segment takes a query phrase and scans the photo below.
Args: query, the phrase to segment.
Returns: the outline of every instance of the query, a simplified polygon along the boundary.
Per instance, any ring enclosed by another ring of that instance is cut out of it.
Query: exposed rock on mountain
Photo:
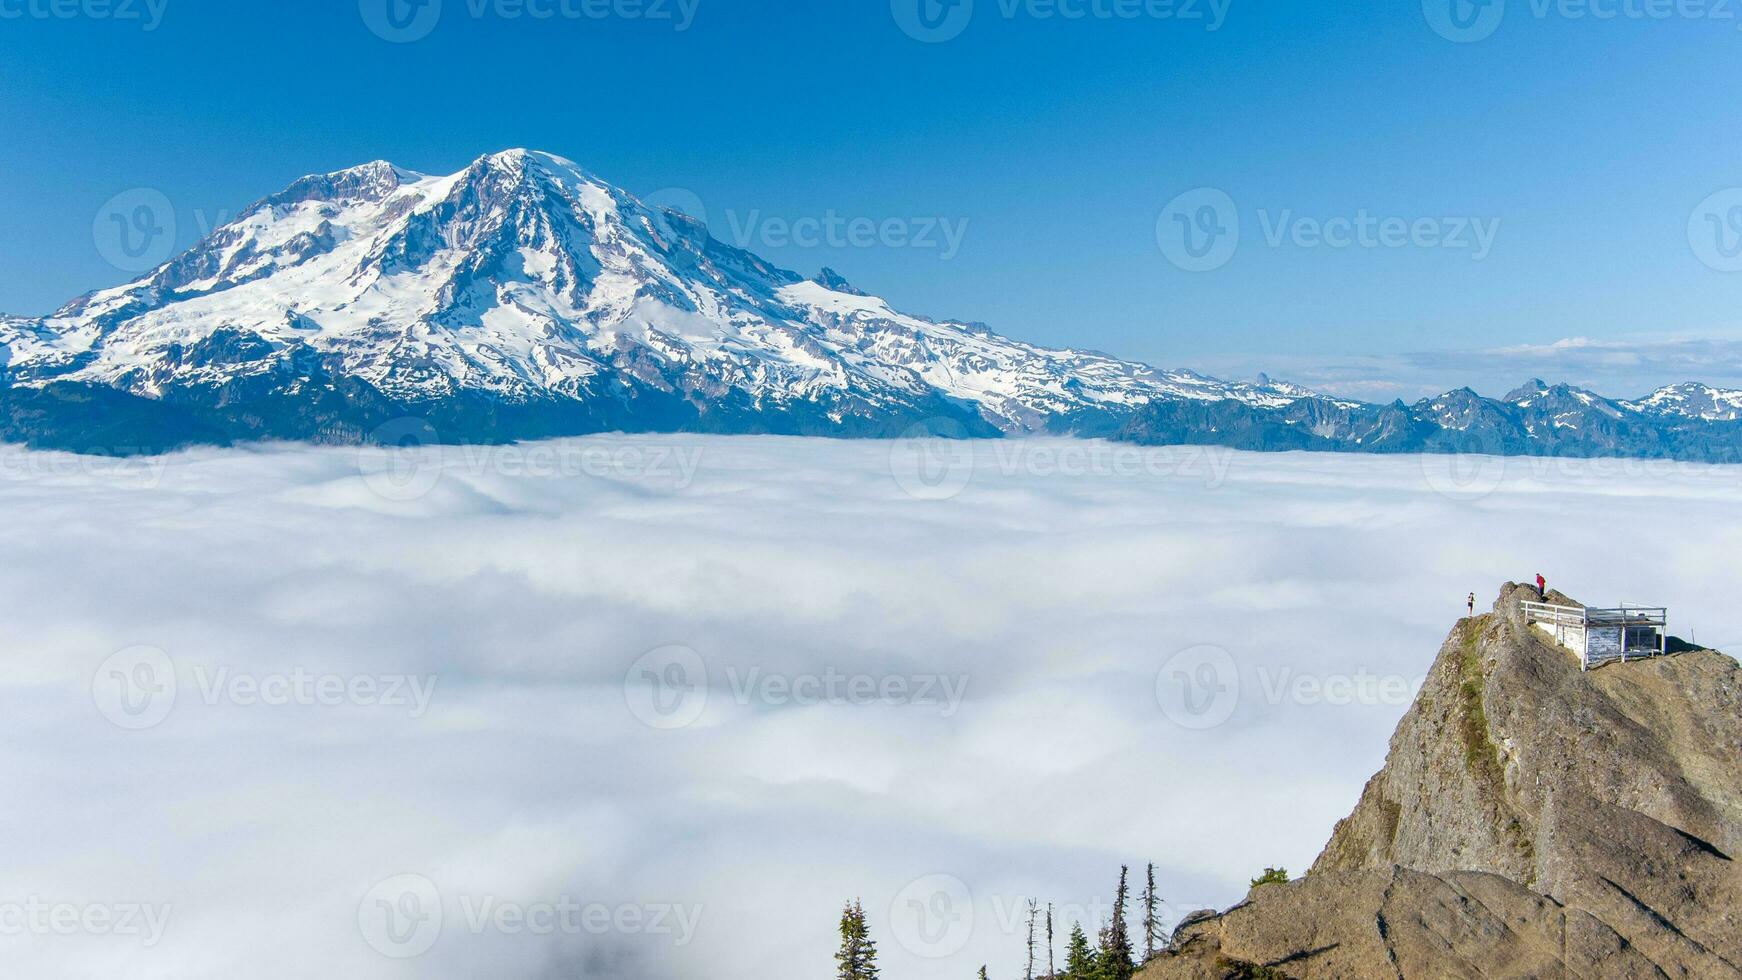
[[[1515,585],[1505,588],[1492,613],[1461,622],[1448,638],[1421,693],[1395,733],[1387,760],[1304,880],[1260,887],[1239,908],[1182,928],[1176,947],[1142,972],[1145,978],[1204,977],[1742,977],[1742,871],[1732,857],[1742,852],[1742,667],[1724,654],[1700,650],[1581,672],[1576,656],[1524,621],[1519,603],[1535,590]]]

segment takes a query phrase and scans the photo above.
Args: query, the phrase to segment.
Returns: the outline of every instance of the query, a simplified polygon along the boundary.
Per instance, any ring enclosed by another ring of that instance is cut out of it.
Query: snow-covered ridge
[[[959,405],[1002,432],[1032,431],[1087,414],[1122,414],[1156,399],[1237,400],[1256,407],[1283,406],[1312,394],[1288,385],[1227,383],[1184,371],[1162,371],[1093,352],[1045,349],[1004,338],[981,326],[904,315],[830,272],[811,281],[711,238],[704,226],[680,212],[651,208],[557,155],[514,149],[481,158],[456,175],[428,177],[382,162],[304,179],[253,206],[194,248],[132,284],[86,296],[44,320],[0,320],[0,360],[14,385],[39,386],[58,380],[106,385],[149,398],[261,378],[292,386],[316,364],[329,375],[359,378],[394,398],[418,403],[470,392],[510,402],[589,401],[650,389],[700,405],[730,401],[746,412],[804,410],[833,421]]]
[[[1734,421],[1742,418],[1742,391],[1721,389],[1698,383],[1685,383],[1664,387],[1637,401],[1620,403],[1629,410],[1652,415],[1714,421]]]

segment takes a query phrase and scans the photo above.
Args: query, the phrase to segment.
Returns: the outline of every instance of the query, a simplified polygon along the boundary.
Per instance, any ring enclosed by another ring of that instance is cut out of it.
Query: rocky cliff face
[[[1416,703],[1396,730],[1386,762],[1303,881],[1260,887],[1236,910],[1183,927],[1174,950],[1149,965],[1145,977],[1742,977],[1742,871],[1733,859],[1742,847],[1742,667],[1727,656],[1704,649],[1582,673],[1575,656],[1523,621],[1520,602],[1535,590],[1513,584],[1504,589],[1491,614],[1461,621],[1448,638]]]

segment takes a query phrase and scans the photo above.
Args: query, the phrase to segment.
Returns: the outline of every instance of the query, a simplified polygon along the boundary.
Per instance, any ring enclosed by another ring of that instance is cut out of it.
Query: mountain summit
[[[1671,641],[1675,655],[1582,671],[1577,657],[1527,622],[1521,605],[1536,589],[1509,584],[1490,614],[1465,619],[1452,631],[1415,703],[1396,730],[1387,759],[1304,880],[1255,888],[1246,904],[1183,926],[1172,948],[1140,975],[1147,980],[1192,977],[1395,977],[1742,978],[1742,875],[1733,858],[1742,852],[1742,668],[1729,656]]]
[[[842,435],[894,434],[922,419],[946,419],[966,434],[1112,430],[1136,407],[1161,397],[1285,404],[1303,393],[1278,386],[1222,383],[1187,372],[1164,372],[1094,353],[1044,349],[1003,338],[980,326],[903,315],[830,270],[809,279],[714,239],[703,224],[679,211],[653,208],[554,154],[512,149],[480,158],[458,174],[430,177],[380,162],[302,180],[252,206],[193,249],[132,284],[86,296],[43,320],[0,320],[0,380],[43,398],[57,384],[100,388],[82,396],[113,405],[115,392],[179,409],[190,428],[236,429],[234,407],[247,405],[259,431],[233,435],[356,438],[377,418],[411,413],[440,419],[444,437],[480,441],[614,429],[744,431]]]

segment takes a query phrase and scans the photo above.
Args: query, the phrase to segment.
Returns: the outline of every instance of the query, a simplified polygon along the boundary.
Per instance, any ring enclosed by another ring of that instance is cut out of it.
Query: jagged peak
[[[310,200],[337,201],[379,201],[406,185],[427,179],[425,175],[401,168],[385,160],[380,160],[329,173],[307,175],[296,180],[283,190],[264,199],[247,210],[249,214],[263,207],[288,207]]]
[[[824,266],[819,275],[810,280],[834,292],[844,294],[864,297],[870,295],[850,284],[848,280],[833,269]]]
[[[1550,386],[1539,378],[1533,378],[1507,394],[1504,400],[1511,402],[1515,402],[1541,394],[1550,390]]]
[[[566,177],[607,187],[611,186],[572,160],[553,153],[521,147],[517,147],[486,154],[474,161],[468,169],[480,171],[493,169],[519,173],[534,170],[553,176]]]

